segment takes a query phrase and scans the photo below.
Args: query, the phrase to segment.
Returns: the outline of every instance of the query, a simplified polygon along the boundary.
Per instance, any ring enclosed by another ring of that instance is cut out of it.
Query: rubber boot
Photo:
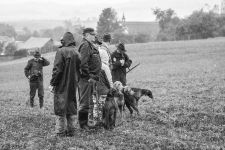
[[[80,128],[83,129],[88,130],[89,129],[88,124],[88,112],[79,112],[79,116],[78,117]]]
[[[67,115],[67,136],[74,136],[75,131],[76,127],[75,129],[76,119],[76,115]]]

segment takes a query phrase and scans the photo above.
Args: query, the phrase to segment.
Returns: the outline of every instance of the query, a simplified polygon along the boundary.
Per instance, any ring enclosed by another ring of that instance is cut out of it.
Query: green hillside
[[[24,68],[27,61],[30,57],[12,61],[0,63],[0,138],[0,147],[7,149],[50,149],[52,150],[59,149],[145,149],[170,150],[175,149],[179,150],[202,149],[221,149],[225,148],[224,140],[225,130],[224,131],[225,119],[225,54],[225,44],[224,39],[209,39],[207,40],[184,41],[174,42],[157,42],[142,44],[136,44],[126,45],[128,55],[133,61],[133,66],[140,61],[141,65],[129,73],[127,78],[129,86],[151,89],[155,98],[154,101],[143,96],[139,104],[139,108],[141,116],[130,117],[126,108],[126,114],[125,121],[122,125],[118,125],[113,131],[106,131],[103,129],[91,132],[80,131],[77,124],[76,136],[71,138],[67,137],[63,138],[54,137],[54,127],[55,123],[53,109],[53,96],[48,90],[48,88],[55,52],[42,55],[50,60],[51,65],[44,69],[45,103],[45,110],[39,110],[38,103],[38,99],[35,99],[36,106],[33,110],[26,105],[29,95],[29,86],[28,81],[24,75]]]

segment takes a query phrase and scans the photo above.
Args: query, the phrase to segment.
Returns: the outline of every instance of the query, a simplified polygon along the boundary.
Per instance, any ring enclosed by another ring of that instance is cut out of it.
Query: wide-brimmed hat
[[[126,52],[125,46],[124,43],[120,43],[116,46],[118,48],[116,49]]]
[[[103,41],[105,42],[109,42],[113,39],[112,38],[111,34],[107,33],[103,35]]]

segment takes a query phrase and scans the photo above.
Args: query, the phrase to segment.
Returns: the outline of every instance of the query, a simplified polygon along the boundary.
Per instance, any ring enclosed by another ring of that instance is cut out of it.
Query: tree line
[[[177,17],[175,11],[171,9],[163,10],[159,9],[161,8],[155,8],[157,9],[153,9],[153,13],[156,17],[157,22],[158,21],[160,29],[159,33],[157,36],[157,40],[162,41],[184,40],[199,39],[213,38],[214,37],[225,36],[225,16],[220,14],[216,13],[212,10],[206,12],[202,9],[197,11],[195,11],[189,16],[185,18],[181,18]]]
[[[217,37],[221,37],[225,36],[225,15],[221,15],[216,13],[212,10],[205,12],[203,9],[195,11],[189,16],[185,18],[178,18],[174,10],[170,9],[163,10],[159,8],[151,9],[156,18],[157,23],[158,21],[160,31],[156,37],[143,33],[136,34],[126,33],[126,27],[122,23],[117,17],[117,12],[112,8],[106,8],[102,10],[97,23],[97,32],[100,37],[105,33],[111,33],[113,37],[112,43],[117,43],[121,41],[125,43],[142,43],[152,41],[154,40],[159,41],[187,40],[196,39],[203,39]],[[25,27],[23,28],[22,33],[16,33],[14,27],[6,24],[0,23],[0,36],[14,37],[16,41],[25,41],[31,37],[46,37],[51,38],[54,40],[59,41],[63,34],[67,31],[72,32],[76,38],[76,41],[80,42],[82,38],[82,32],[83,26],[78,27],[72,24],[73,23],[69,20],[64,21],[64,26],[58,26],[52,29],[45,29],[38,31],[32,31]],[[8,53],[12,53],[16,48],[15,44],[11,43],[6,48]],[[0,53],[3,49],[2,45],[4,44],[0,43]]]

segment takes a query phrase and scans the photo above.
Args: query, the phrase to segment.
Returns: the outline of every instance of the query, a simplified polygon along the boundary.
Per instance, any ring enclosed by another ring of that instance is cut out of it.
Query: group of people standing
[[[119,43],[116,50],[111,54],[109,48],[112,38],[110,34],[104,34],[102,38],[102,42],[96,42],[96,34],[93,28],[85,28],[83,31],[83,39],[81,44],[77,50],[76,43],[72,33],[66,32],[61,40],[62,46],[60,46],[56,53],[52,73],[52,77],[50,81],[51,89],[54,94],[54,110],[56,117],[56,135],[66,135],[70,136],[74,135],[76,114],[78,118],[80,129],[88,130],[93,127],[89,122],[89,120],[93,119],[93,109],[94,101],[98,101],[100,95],[106,95],[109,89],[113,87],[113,82],[118,81],[122,82],[123,85],[126,85],[126,68],[129,68],[132,62],[126,53],[125,47],[123,43]],[[29,60],[27,65],[25,68],[25,74],[30,82],[30,104],[33,108],[33,101],[37,88],[40,101],[40,107],[43,108],[43,97],[44,93],[43,88],[43,78],[42,67],[49,65],[49,61],[41,56],[39,52],[35,52],[33,59]],[[38,79],[32,80],[35,75]],[[92,96],[96,93],[96,97]]]

